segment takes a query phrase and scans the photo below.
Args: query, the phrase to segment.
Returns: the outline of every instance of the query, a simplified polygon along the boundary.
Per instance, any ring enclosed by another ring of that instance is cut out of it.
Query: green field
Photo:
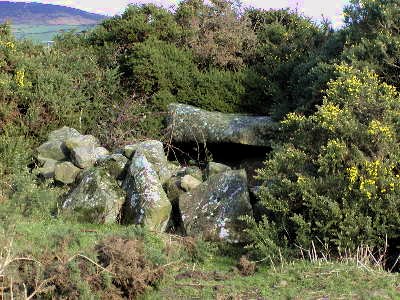
[[[80,32],[91,28],[95,25],[12,25],[13,32],[17,39],[26,39],[41,43],[47,43],[48,41],[52,41],[57,34],[68,31],[73,31]]]

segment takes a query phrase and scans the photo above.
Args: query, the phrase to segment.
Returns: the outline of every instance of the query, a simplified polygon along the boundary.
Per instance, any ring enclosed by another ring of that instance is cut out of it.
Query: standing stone
[[[152,164],[148,161],[147,157],[142,152],[137,150],[134,155],[128,171],[128,174],[123,186],[127,192],[127,200],[125,206],[125,221],[129,223],[142,224],[148,227],[149,229],[159,231],[165,231],[170,215],[172,207],[170,202],[163,188],[158,175],[154,169]]]
[[[182,194],[179,199],[179,206],[182,218],[182,222],[187,234],[193,236],[202,236],[207,239],[214,240],[221,240],[233,243],[243,242],[247,240],[243,231],[246,227],[244,223],[239,218],[244,215],[252,215],[252,210],[247,185],[247,177],[244,170],[232,171],[232,170],[212,176],[190,193]]]
[[[82,170],[78,168],[70,162],[64,162],[56,165],[54,175],[54,179],[62,183],[66,184],[70,184],[74,183],[75,179],[80,172]]]
[[[133,145],[129,145],[125,146],[124,151],[124,155],[130,159],[135,153],[139,151],[146,157],[147,161],[151,163],[153,168],[157,173],[159,177],[162,184],[164,184],[168,179],[172,177],[171,164],[169,163],[165,154],[162,142],[155,140],[147,140],[149,141],[144,141]]]
[[[101,224],[108,223],[115,223],[118,219],[123,204],[125,199],[125,194],[119,186],[114,178],[104,170],[100,168],[86,170],[80,182],[67,197],[63,205],[63,210],[65,215],[75,219],[80,222],[84,222]]]

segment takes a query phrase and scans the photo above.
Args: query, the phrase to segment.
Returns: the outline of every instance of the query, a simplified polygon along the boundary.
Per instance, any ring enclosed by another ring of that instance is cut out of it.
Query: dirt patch
[[[221,272],[214,271],[212,272],[192,271],[186,271],[175,276],[175,280],[179,281],[180,280],[191,279],[195,280],[212,281],[222,281],[231,279],[233,276],[229,274]]]
[[[129,240],[115,237],[111,237],[98,245],[97,250],[99,254],[99,260],[103,266],[109,270],[113,275],[113,284],[120,289],[124,297],[129,299],[133,299],[137,297],[137,295],[144,293],[149,287],[154,287],[162,279],[164,272],[163,268],[155,265],[147,259],[145,258],[143,244],[141,241],[135,240]]]
[[[242,256],[239,261],[237,265],[237,267],[239,271],[242,276],[249,276],[254,275],[254,274],[256,270],[256,263],[249,260],[248,259],[246,256]]]

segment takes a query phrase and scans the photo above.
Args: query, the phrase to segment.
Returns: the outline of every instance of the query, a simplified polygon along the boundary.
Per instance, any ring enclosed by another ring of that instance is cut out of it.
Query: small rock
[[[220,163],[213,162],[209,162],[207,166],[207,177],[208,177],[231,170],[231,167],[228,166]]]
[[[126,157],[131,158],[136,152],[140,151],[153,166],[154,169],[157,173],[159,177],[162,184],[164,184],[168,179],[172,177],[172,173],[170,169],[172,165],[168,161],[165,155],[162,142],[155,140],[147,140],[149,141],[145,141],[132,145],[127,145],[124,149],[124,153]]]
[[[63,127],[59,129],[52,131],[48,136],[48,140],[51,141],[60,141],[64,142],[66,140],[70,138],[75,137],[81,136],[81,135],[76,129],[67,127]]]
[[[98,139],[91,135],[82,135],[78,136],[72,137],[66,140],[65,141],[65,146],[71,151],[77,148],[85,147],[90,148],[95,148],[99,146],[99,144]]]
[[[54,178],[54,176],[56,165],[58,162],[58,161],[50,159],[45,159],[44,162],[43,166],[37,170],[38,174],[40,174],[43,178],[47,179]]]
[[[38,154],[37,157],[40,162],[44,163],[49,159],[57,161],[63,161],[67,159],[67,150],[64,145],[62,141],[49,141],[44,143],[36,149]]]
[[[108,171],[110,175],[117,179],[122,179],[125,173],[126,166],[128,162],[128,160],[124,155],[120,154],[113,154],[108,156],[100,157],[97,161],[97,166],[100,166],[104,168]]]
[[[177,174],[182,177],[186,175],[190,175],[195,178],[201,181],[203,181],[203,174],[200,168],[196,166],[189,166],[187,167],[186,167],[179,172]]]
[[[94,165],[97,159],[97,155],[96,154],[95,149],[96,148],[83,146],[84,147],[77,147],[72,149],[71,152],[71,158],[74,164],[78,167],[82,169],[88,168]]]
[[[96,147],[95,150],[95,154],[96,160],[101,160],[99,159],[105,158],[109,155],[109,151],[105,148],[103,147]]]
[[[187,192],[191,191],[197,188],[202,182],[199,180],[190,175],[185,175],[181,180],[180,186]]]
[[[60,163],[55,166],[54,176],[55,180],[65,184],[72,184],[75,180],[78,174],[80,173],[81,169],[78,168],[70,162],[62,162],[64,163]]]

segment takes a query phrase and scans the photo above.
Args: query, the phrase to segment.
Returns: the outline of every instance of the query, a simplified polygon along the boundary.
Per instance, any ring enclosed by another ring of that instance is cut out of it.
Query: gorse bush
[[[262,225],[255,226],[251,233],[255,239],[255,246],[265,251],[275,249],[267,246],[268,242],[276,247],[284,247],[288,244],[300,246],[309,249],[313,240],[318,247],[328,246],[332,251],[354,250],[361,245],[368,245],[372,247],[384,247],[386,240],[393,246],[398,245],[400,220],[400,174],[399,170],[400,106],[399,94],[394,87],[381,82],[376,74],[367,69],[359,70],[347,65],[337,65],[336,70],[338,79],[330,81],[322,104],[315,113],[308,117],[295,113],[288,114],[281,124],[282,135],[280,141],[265,163],[265,167],[259,171],[259,178],[265,181],[260,193],[261,200],[268,212]]]

